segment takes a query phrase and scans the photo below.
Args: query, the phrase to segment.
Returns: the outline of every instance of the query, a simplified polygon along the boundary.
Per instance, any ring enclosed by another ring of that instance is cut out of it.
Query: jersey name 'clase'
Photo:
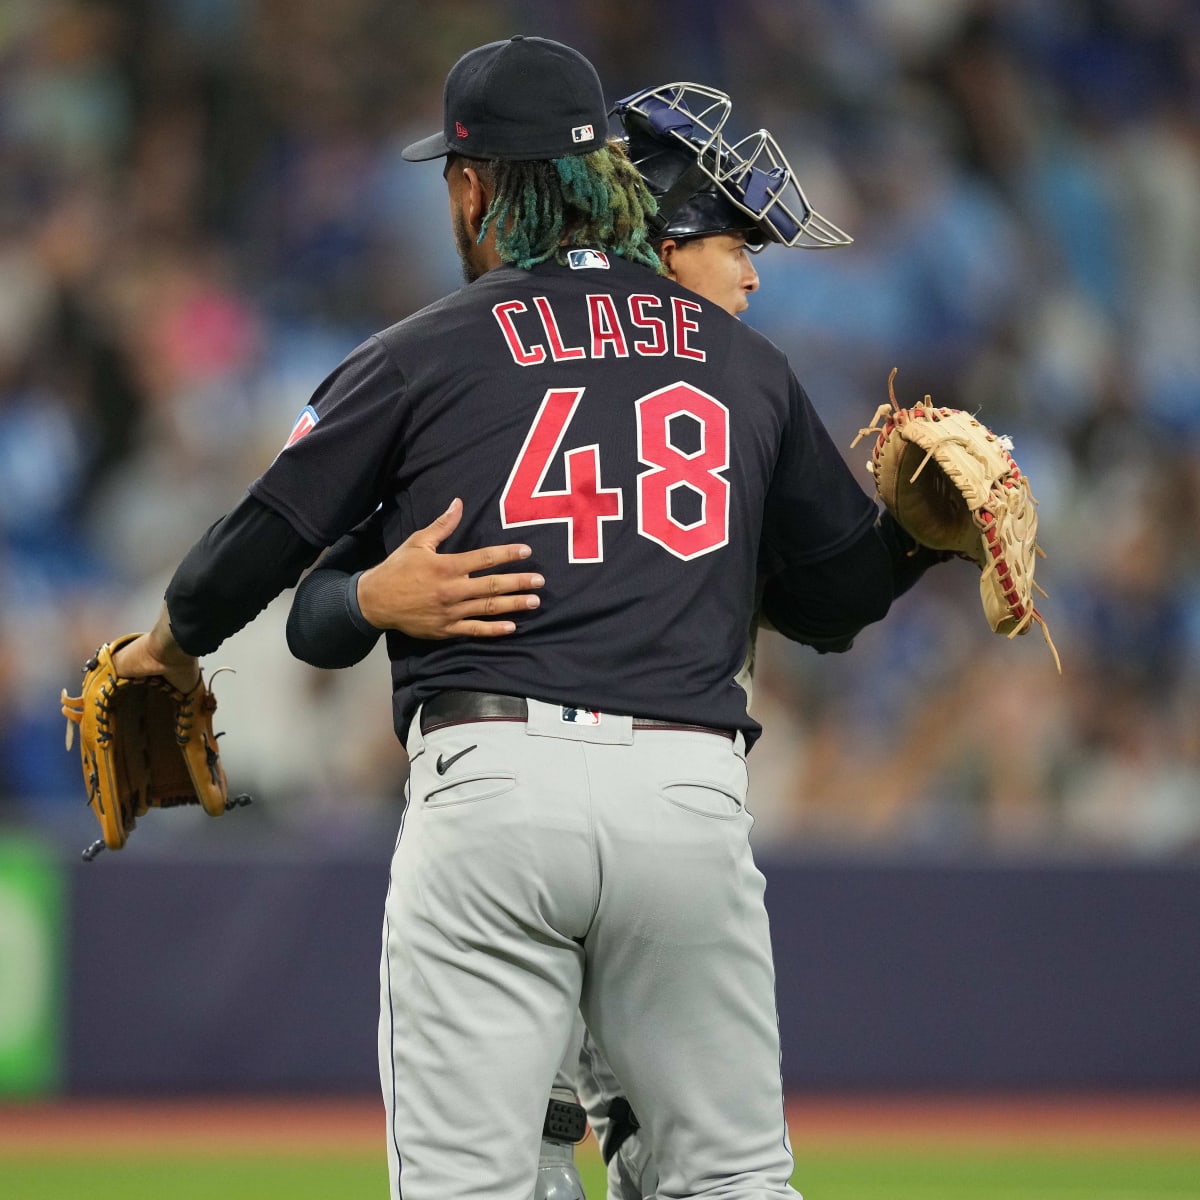
[[[581,344],[566,344],[555,312],[546,296],[533,297],[533,311],[524,300],[512,299],[497,304],[491,309],[515,363],[524,367],[584,359],[601,359],[611,353],[615,358],[671,356],[703,362],[707,353],[691,342],[700,327],[694,316],[702,311],[700,303],[685,298],[636,293],[621,301],[606,292],[586,295],[588,334]]]

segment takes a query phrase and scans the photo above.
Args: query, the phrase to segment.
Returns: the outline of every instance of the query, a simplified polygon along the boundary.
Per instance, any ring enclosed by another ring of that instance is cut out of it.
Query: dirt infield
[[[1124,1095],[1113,1096],[1006,1096],[794,1098],[788,1104],[788,1118],[794,1144],[830,1145],[858,1141],[880,1144],[980,1147],[991,1145],[1078,1149],[1099,1146],[1114,1150],[1168,1147],[1200,1151],[1200,1096]]]
[[[1110,1150],[1164,1148],[1200,1151],[1200,1096],[1123,1096],[885,1097],[792,1097],[787,1110],[796,1148],[861,1144],[974,1148],[990,1146],[1075,1149],[1096,1146]],[[359,1154],[379,1147],[383,1133],[382,1107],[375,1098],[277,1100],[215,1097],[183,1100],[73,1100],[50,1103],[0,1104],[0,1155],[48,1151],[69,1155],[138,1154],[204,1152]]]

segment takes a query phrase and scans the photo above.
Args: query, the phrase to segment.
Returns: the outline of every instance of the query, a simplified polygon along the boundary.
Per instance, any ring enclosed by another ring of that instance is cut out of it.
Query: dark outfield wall
[[[797,1090],[949,1088],[1200,1088],[1200,867],[1083,865],[966,867],[764,861],[776,952],[786,1085]],[[213,861],[140,858],[133,852],[70,870],[66,1090],[77,1093],[221,1090],[370,1090],[376,1086],[375,1023],[380,921],[387,873],[384,859]]]

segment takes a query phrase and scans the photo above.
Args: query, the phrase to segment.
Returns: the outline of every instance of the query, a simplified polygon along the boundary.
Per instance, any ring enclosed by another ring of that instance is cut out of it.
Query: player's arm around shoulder
[[[493,545],[462,553],[442,553],[440,547],[459,525],[464,507],[457,497],[442,514],[387,555],[380,526],[377,539],[359,536],[353,547],[341,542],[298,587],[288,621],[288,643],[294,655],[317,666],[346,666],[365,657],[383,630],[395,630],[419,640],[442,640],[455,637],[499,637],[516,632],[515,616],[541,605],[537,591],[545,582],[539,573],[505,570],[529,557],[531,548],[522,544]]]

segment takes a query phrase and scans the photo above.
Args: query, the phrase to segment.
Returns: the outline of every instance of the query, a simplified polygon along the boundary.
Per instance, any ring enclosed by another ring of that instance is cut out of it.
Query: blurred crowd
[[[57,697],[98,642],[151,620],[176,561],[271,460],[318,382],[361,339],[459,285],[439,171],[400,163],[399,147],[439,125],[443,74],[464,49],[519,31],[557,37],[591,56],[612,100],[648,84],[689,79],[728,90],[738,131],[772,130],[817,208],[856,238],[849,250],[764,252],[748,320],[783,347],[849,461],[861,468],[868,452],[848,446],[882,400],[894,366],[898,399],[964,406],[1010,437],[1040,505],[1044,613],[1063,660],[1061,678],[1038,631],[1009,642],[986,629],[973,568],[957,561],[934,571],[846,654],[822,656],[768,633],[761,638],[754,710],[767,729],[750,761],[757,839],[773,851],[1192,856],[1200,854],[1200,229],[1200,11],[1192,0],[676,0],[649,5],[463,0],[438,6],[394,0],[6,0],[0,15],[0,827],[33,826],[72,843],[94,837],[74,755],[65,752]],[[243,827],[335,842],[392,835],[405,761],[391,731],[386,664],[378,654],[353,671],[321,673],[289,659],[282,635],[287,595],[206,662],[236,667],[216,683],[233,786],[262,800]],[[146,840],[192,835],[184,820],[146,823]]]

